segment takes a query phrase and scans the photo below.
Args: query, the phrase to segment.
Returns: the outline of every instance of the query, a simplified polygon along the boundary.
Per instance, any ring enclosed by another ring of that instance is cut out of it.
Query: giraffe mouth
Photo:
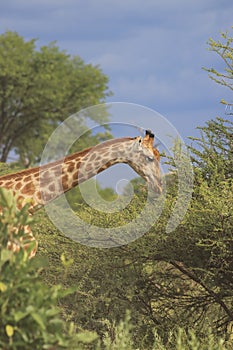
[[[155,179],[149,176],[147,180],[148,182],[148,189],[152,195],[154,195],[152,194],[158,195],[162,194],[163,190],[162,189],[162,183],[160,179],[156,179],[156,183],[155,184]]]

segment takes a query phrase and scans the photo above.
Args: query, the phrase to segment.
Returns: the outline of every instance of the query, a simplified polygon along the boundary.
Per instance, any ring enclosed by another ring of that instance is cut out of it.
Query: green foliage
[[[84,63],[80,56],[71,57],[64,51],[59,50],[55,43],[36,49],[36,39],[26,41],[16,33],[8,31],[0,36],[0,148],[0,160],[5,162],[11,150],[19,154],[22,165],[27,166],[39,161],[43,149],[52,131],[65,119],[70,115],[86,107],[102,102],[109,93],[107,85],[108,79],[101,71],[99,67]],[[107,114],[103,115],[91,115],[90,118],[103,122],[107,120]],[[80,116],[80,132],[86,120]]]
[[[109,331],[105,336],[103,340],[104,345],[106,350],[117,350],[121,349],[122,350],[126,350],[133,349],[133,343],[132,339],[133,329],[132,325],[130,323],[130,316],[128,313],[123,321],[122,319],[118,324],[113,325],[109,324],[108,323],[109,329]]]
[[[230,36],[229,32],[221,32],[221,40],[217,41],[211,38],[208,42],[209,46],[209,50],[218,54],[220,58],[224,61],[225,65],[224,71],[218,71],[214,68],[206,69],[205,67],[205,70],[209,72],[209,77],[217,83],[233,90],[232,80],[233,72],[233,48],[232,46],[233,40],[232,36]],[[220,101],[225,104],[227,104],[228,103],[224,100]]]
[[[198,337],[195,332],[194,330],[185,331],[182,329],[178,329],[176,341],[176,350],[211,350],[226,350],[231,348],[231,345],[226,343],[223,339],[217,337],[212,333],[210,329],[207,332],[206,336],[202,338]],[[169,347],[165,348],[164,346],[164,348],[160,348],[166,350],[171,348]]]
[[[93,202],[93,192],[96,192],[96,196],[98,196],[100,201],[102,200],[111,202],[112,201],[113,201],[118,197],[112,188],[102,188],[97,181],[96,181],[92,179],[88,179],[90,180],[86,181],[82,188],[84,188],[85,198],[86,201],[91,204]],[[65,194],[71,208],[76,211],[81,209],[80,208],[80,204],[82,206],[84,203],[82,195],[82,191],[79,187],[75,187]],[[95,201],[96,203],[96,199],[95,197]]]
[[[73,297],[67,296],[61,303],[66,318],[90,330],[96,330],[104,340],[108,333],[111,339],[114,326],[119,323],[126,310],[130,310],[133,333],[134,346],[150,350],[155,340],[155,329],[163,344],[167,344],[169,332],[175,333],[178,327],[195,329],[196,337],[205,339],[205,334],[211,326],[213,332],[220,332],[227,338],[231,339],[232,307],[232,248],[233,203],[231,182],[229,180],[221,184],[221,190],[203,181],[202,186],[196,186],[192,205],[179,228],[171,234],[167,235],[165,229],[174,198],[169,198],[159,222],[143,237],[127,246],[104,250],[82,246],[64,237],[43,221],[43,229],[48,233],[40,235],[41,252],[49,256],[50,264],[45,271],[45,277],[49,284],[62,281],[67,287],[78,280],[77,293]],[[106,227],[123,224],[133,219],[142,203],[140,197],[136,197],[126,211],[114,216],[110,214],[103,215],[90,209],[80,206],[79,216],[99,226]],[[66,266],[59,266],[57,258],[64,250]],[[40,213],[40,221],[45,220]]]
[[[215,185],[224,180],[232,178],[233,174],[233,122],[230,120],[217,117],[216,119],[208,121],[204,127],[199,127],[200,133],[201,134],[200,138],[190,138],[196,143],[189,149],[192,152],[194,165],[196,166],[196,173],[209,182],[217,181]]]
[[[29,294],[23,289],[22,305],[19,309],[20,315],[25,316],[20,322],[40,330],[39,319],[51,323],[45,317],[46,311],[55,308],[54,313],[58,311],[56,304],[58,300],[66,322],[81,331],[75,341],[65,338],[65,345],[78,350],[79,342],[83,341],[79,349],[121,349],[126,346],[130,349],[201,349],[208,349],[209,344],[227,350],[227,343],[217,339],[215,331],[221,331],[225,337],[231,339],[232,281],[232,240],[231,233],[233,213],[232,184],[230,180],[223,181],[220,189],[200,177],[194,191],[193,202],[181,226],[173,234],[165,235],[165,225],[173,204],[175,191],[171,190],[162,216],[155,226],[142,238],[127,246],[107,250],[95,249],[77,244],[64,237],[51,225],[42,212],[37,213],[33,231],[38,232],[40,256],[50,260],[39,273],[46,282],[47,287],[43,286],[43,294],[39,294],[40,286],[38,272],[32,264],[39,264],[36,260],[28,262],[22,253],[25,266],[22,273],[17,270],[17,274],[11,271],[9,276],[17,282],[19,277],[23,275],[24,283]],[[122,224],[133,219],[143,203],[143,190],[140,195],[136,196],[125,212],[125,216],[112,217],[110,221],[88,208],[88,216],[92,215],[96,223],[104,227],[115,224]],[[17,335],[19,326],[14,317],[18,313],[10,304],[15,314],[7,312],[7,320],[2,327],[6,341]],[[60,299],[61,290],[76,285],[75,292]],[[195,329],[192,333],[181,332],[176,335],[177,327]],[[69,333],[63,322],[59,329],[60,336]],[[125,310],[130,310],[131,319],[123,322]],[[101,336],[103,345],[98,344],[95,331]],[[82,207],[80,216],[87,216],[86,208]],[[20,254],[14,256],[15,262],[19,263]],[[6,281],[2,280],[1,289],[5,290]],[[210,339],[208,333],[209,326],[213,330]],[[17,288],[17,301],[22,299]],[[42,310],[36,310],[38,301]],[[35,313],[41,317],[34,321]],[[62,284],[62,289],[57,288],[57,283]],[[45,297],[52,292],[54,297]],[[169,186],[173,186],[173,182],[169,180]],[[26,350],[25,340],[21,340],[24,346]],[[30,274],[34,278],[31,284]],[[37,294],[32,290],[36,286]],[[53,337],[57,336],[53,328]],[[33,306],[34,310],[24,305]],[[15,264],[10,265],[15,270]],[[46,330],[52,329],[46,325]],[[12,302],[15,302],[15,293]]]
[[[7,250],[7,244],[10,234],[12,239],[20,243],[19,239],[24,235],[24,225],[30,223],[27,213],[27,207],[24,207],[21,211],[17,211],[14,197],[10,191],[0,189],[0,205],[3,209],[4,207],[0,222],[0,292],[1,296],[0,301],[0,348],[5,350],[54,349],[84,349],[86,344],[92,343],[97,340],[97,335],[90,332],[75,334],[72,324],[68,325],[60,318],[57,303],[58,299],[74,291],[72,290],[63,290],[61,286],[57,285],[49,287],[42,283],[40,278],[41,270],[43,265],[42,261],[37,259],[29,260],[28,255],[30,253],[22,249],[17,253]],[[14,234],[14,228],[18,228],[18,232]]]

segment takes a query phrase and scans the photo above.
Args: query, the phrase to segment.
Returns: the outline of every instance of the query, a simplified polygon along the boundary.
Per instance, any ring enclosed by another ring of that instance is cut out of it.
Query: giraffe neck
[[[13,190],[18,198],[19,206],[23,205],[29,201],[31,201],[31,209],[44,205],[64,193],[81,183],[89,179],[104,170],[117,163],[127,163],[132,146],[132,138],[123,138],[107,141],[101,144],[73,154],[68,156],[63,159],[53,162],[43,166],[25,170],[14,174],[11,174],[0,177],[0,187],[5,187]]]

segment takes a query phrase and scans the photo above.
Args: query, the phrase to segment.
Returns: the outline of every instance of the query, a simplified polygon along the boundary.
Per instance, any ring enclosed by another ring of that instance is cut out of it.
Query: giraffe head
[[[154,135],[151,131],[147,130],[144,138],[139,136],[134,139],[133,150],[129,164],[133,169],[147,181],[149,190],[159,194],[163,193],[162,192],[161,176],[160,167],[160,155],[158,150],[154,146]]]
[[[159,151],[154,146],[154,135],[151,131],[147,130],[144,139],[140,136],[133,138],[125,137],[106,141],[83,152],[83,159],[78,170],[78,180],[75,179],[76,183],[80,183],[110,167],[111,166],[118,163],[126,163],[145,179],[148,185],[148,189],[152,192],[157,194],[161,194],[162,190],[160,168],[160,163],[159,165],[160,158]]]

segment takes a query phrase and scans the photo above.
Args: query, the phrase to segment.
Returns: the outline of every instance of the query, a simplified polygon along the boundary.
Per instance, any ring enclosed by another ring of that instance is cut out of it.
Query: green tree
[[[209,50],[218,54],[220,58],[224,61],[225,66],[223,71],[216,70],[215,68],[210,68],[206,69],[209,73],[209,77],[217,83],[222,85],[232,90],[233,90],[233,86],[232,82],[233,76],[233,48],[232,46],[233,40],[232,36],[230,36],[228,31],[226,32],[221,32],[221,40],[217,41],[211,38],[208,40]],[[227,104],[227,103],[223,98],[221,102]]]
[[[72,57],[58,48],[55,43],[37,48],[36,40],[25,41],[18,33],[8,31],[0,36],[0,161],[5,162],[12,150],[18,154],[23,165],[28,166],[35,162],[39,161],[42,150],[49,136],[56,126],[71,114],[75,113],[81,109],[104,101],[106,96],[110,93],[107,86],[108,80],[107,76],[103,74],[99,67],[84,63],[80,57],[76,56]],[[95,118],[100,122],[107,121],[107,115],[92,116],[90,117]],[[85,122],[85,118],[80,118],[80,131]]]
[[[194,138],[189,138],[196,142],[190,148],[192,155],[194,164],[196,167],[196,172],[201,174],[202,177],[209,182],[216,181],[216,185],[223,180],[232,178],[233,174],[233,121],[229,120],[229,119],[217,117],[215,119],[208,121],[204,127],[199,127],[200,133],[200,137]]]
[[[229,118],[218,117],[215,119],[208,121],[204,127],[199,127],[201,136],[198,138],[190,138],[196,142],[190,149],[193,154],[193,161],[206,180],[215,179],[219,179],[216,181],[232,178],[233,172],[233,121]],[[221,59],[224,65],[224,67],[220,70],[213,68],[203,68],[209,73],[209,77],[215,82],[233,91],[233,86],[232,82],[233,76],[233,46],[232,48],[233,39],[228,32],[221,32],[221,40],[217,41],[211,38],[208,42],[208,46],[209,50],[217,54]],[[231,105],[233,104],[222,99],[221,102],[224,104]]]

